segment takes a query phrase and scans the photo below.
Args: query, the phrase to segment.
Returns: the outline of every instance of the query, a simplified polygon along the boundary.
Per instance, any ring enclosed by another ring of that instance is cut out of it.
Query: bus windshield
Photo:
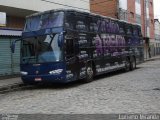
[[[36,31],[42,29],[57,27],[61,27],[63,26],[64,12],[50,12],[52,13],[47,13],[34,16],[27,18],[26,23],[24,30],[25,32]]]
[[[40,63],[51,62],[55,62],[62,61],[62,50],[60,46],[59,48],[58,41],[59,34],[53,34],[51,35],[47,35],[35,37],[27,38],[23,40],[22,45],[22,57],[21,62],[24,63]]]

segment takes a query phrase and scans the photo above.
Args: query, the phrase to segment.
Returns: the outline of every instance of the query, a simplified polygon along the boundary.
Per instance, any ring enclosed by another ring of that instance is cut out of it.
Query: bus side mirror
[[[11,47],[11,52],[14,53],[15,52],[15,48],[16,40],[12,41],[11,44],[10,49]]]
[[[11,52],[14,53],[15,51],[15,46],[17,41],[21,41],[21,39],[18,39],[11,42],[11,44],[10,49],[11,47]]]

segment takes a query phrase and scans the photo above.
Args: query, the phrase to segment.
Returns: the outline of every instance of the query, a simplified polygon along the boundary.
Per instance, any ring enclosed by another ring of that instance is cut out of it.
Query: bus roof
[[[38,16],[49,13],[58,12],[77,12],[83,14],[90,15],[103,18],[106,19],[104,18],[109,19],[122,22],[127,23],[132,25],[136,25],[141,27],[141,25],[137,23],[133,23],[126,21],[117,19],[107,16],[105,16],[98,14],[90,12],[83,11],[72,9],[53,9],[51,10],[40,12],[35,13],[26,17],[26,18],[35,17],[33,16]]]

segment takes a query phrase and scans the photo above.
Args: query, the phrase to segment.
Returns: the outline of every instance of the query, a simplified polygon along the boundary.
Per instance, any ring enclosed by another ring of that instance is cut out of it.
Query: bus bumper
[[[63,76],[61,75],[54,76],[56,75],[52,76],[54,75],[27,75],[25,76],[21,76],[22,81],[26,84],[31,84],[44,83],[48,83],[46,84],[51,83],[67,83],[67,81],[64,74]]]

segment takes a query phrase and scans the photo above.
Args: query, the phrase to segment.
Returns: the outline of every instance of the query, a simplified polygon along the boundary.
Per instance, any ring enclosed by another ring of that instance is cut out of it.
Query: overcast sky
[[[155,12],[154,16],[155,18],[159,18],[160,21],[160,0],[153,0],[154,4],[154,14]]]

